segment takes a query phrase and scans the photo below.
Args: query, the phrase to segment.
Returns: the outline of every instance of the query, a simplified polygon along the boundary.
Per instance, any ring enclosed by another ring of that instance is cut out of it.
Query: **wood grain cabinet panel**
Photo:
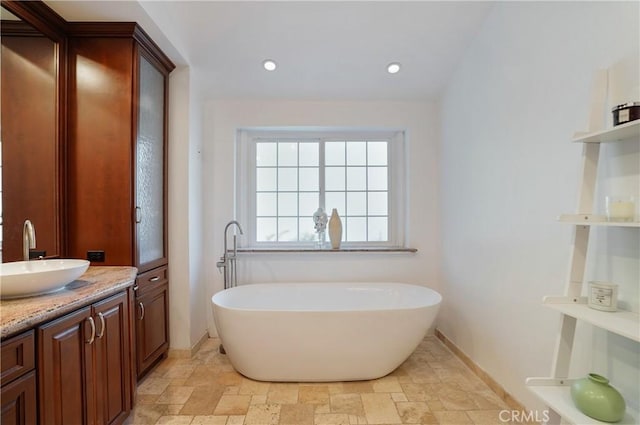
[[[133,23],[69,23],[68,56],[69,71],[68,148],[68,248],[71,258],[89,258],[89,251],[103,251],[103,261],[92,261],[92,265],[128,265],[137,267],[140,273],[163,273],[162,283],[166,288],[167,259],[167,151],[168,75],[176,67],[139,26]],[[144,320],[134,328],[145,334],[134,337],[138,378],[168,351],[168,290],[164,290],[160,299],[154,299],[147,309],[147,316],[163,314],[152,321]],[[140,299],[138,294],[136,306],[151,303],[149,299]]]
[[[129,329],[128,300],[126,292],[93,305],[94,315],[97,319],[96,328],[95,352],[96,380],[99,384],[96,389],[98,422],[107,424],[118,423],[124,420],[128,414],[130,407],[130,387],[131,371],[129,353]]]
[[[39,344],[39,362],[38,367],[39,381],[40,423],[54,425],[75,424],[93,424],[94,412],[92,408],[95,395],[93,394],[94,383],[92,359],[92,347],[88,342],[92,333],[90,329],[91,307],[86,307],[51,322],[39,328],[38,340]]]
[[[145,292],[141,292],[136,299],[137,316],[136,323],[137,367],[139,377],[146,373],[153,364],[167,351],[169,343],[168,298],[168,285],[165,281],[165,283]]]
[[[32,330],[3,341],[1,345],[0,378],[2,385],[0,392],[0,423],[10,425],[24,425],[37,423],[37,404],[35,362],[35,349],[34,332]]]
[[[70,24],[70,31],[68,55],[69,71],[68,182],[68,218],[69,228],[68,247],[71,257],[88,258],[88,251],[104,251],[104,260],[93,265],[131,265],[144,272],[167,264],[166,220],[167,204],[167,105],[169,72],[175,67],[139,27],[132,23],[103,23],[98,26]]]
[[[31,370],[35,367],[35,339],[33,330],[9,339],[2,342],[1,346],[0,379],[3,384],[9,382]]]
[[[22,377],[2,387],[0,396],[1,400],[0,421],[3,425],[26,425],[37,424],[36,376],[35,371],[31,371]]]
[[[23,237],[22,230],[25,219],[30,219],[37,232],[37,251],[44,251],[45,256],[55,257],[63,255],[61,234],[62,214],[62,205],[60,185],[63,169],[60,159],[64,141],[60,133],[64,113],[60,111],[61,101],[64,97],[62,80],[64,65],[60,66],[59,53],[64,47],[59,38],[46,37],[23,19],[14,21],[4,20],[0,26],[0,77],[1,81],[0,100],[1,119],[0,136],[3,162],[1,170],[3,184],[1,193],[3,209],[2,214],[3,231],[2,262],[23,261]],[[7,6],[3,0],[3,7],[8,6],[17,15],[25,11],[23,7],[14,3]],[[39,2],[23,6],[29,9],[43,9]],[[40,19],[32,15],[31,21]]]
[[[38,333],[40,351],[38,371],[39,377],[40,423],[53,425],[74,424],[122,424],[131,410],[130,384],[131,370],[129,351],[129,301],[126,292],[122,292],[90,306],[83,308],[40,327]]]

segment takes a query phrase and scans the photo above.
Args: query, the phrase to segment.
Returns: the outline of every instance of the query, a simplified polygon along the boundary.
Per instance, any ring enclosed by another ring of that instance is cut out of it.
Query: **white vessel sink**
[[[86,260],[66,259],[38,260],[4,263],[0,264],[0,298],[4,299],[25,297],[39,295],[59,290],[82,275],[89,266],[90,262]]]

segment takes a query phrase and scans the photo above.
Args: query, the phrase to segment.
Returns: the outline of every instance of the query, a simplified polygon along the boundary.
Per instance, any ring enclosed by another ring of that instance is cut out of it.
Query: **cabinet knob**
[[[100,331],[96,334],[97,338],[101,338],[104,336],[105,330],[105,323],[104,316],[102,312],[99,312],[98,315],[97,315],[100,320]]]
[[[95,321],[94,321],[93,317],[88,317],[87,320],[88,321],[91,328],[91,335],[88,340],[84,341],[88,344],[92,344],[93,343],[95,339],[96,333]]]

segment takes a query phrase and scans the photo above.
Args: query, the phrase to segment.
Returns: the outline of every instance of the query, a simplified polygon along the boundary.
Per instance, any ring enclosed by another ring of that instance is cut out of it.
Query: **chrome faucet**
[[[35,230],[33,224],[28,219],[24,221],[23,230],[23,257],[24,261],[30,261],[30,254],[29,256],[30,249],[36,248],[36,241]]]
[[[232,220],[225,226],[224,235],[224,251],[216,265],[220,269],[224,269],[224,290],[237,285],[236,263],[235,262],[237,254],[237,234],[233,235],[233,250],[228,250],[228,230],[233,225],[237,226],[239,232],[242,236],[243,231],[241,226],[238,221]]]

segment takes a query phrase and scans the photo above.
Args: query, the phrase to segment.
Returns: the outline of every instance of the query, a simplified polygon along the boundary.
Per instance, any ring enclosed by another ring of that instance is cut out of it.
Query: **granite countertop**
[[[134,284],[138,270],[133,267],[124,267],[118,266],[106,267],[91,267],[78,279],[72,282],[59,291],[44,295],[18,299],[0,300],[0,339],[13,335],[70,312],[121,291]]]

